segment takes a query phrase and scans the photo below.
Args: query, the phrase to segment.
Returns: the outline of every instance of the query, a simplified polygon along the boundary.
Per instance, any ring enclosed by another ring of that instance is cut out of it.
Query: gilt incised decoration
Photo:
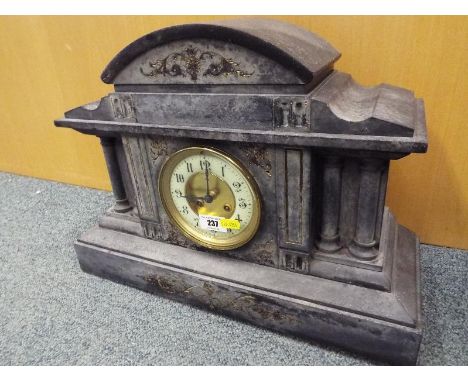
[[[271,177],[271,173],[272,167],[271,162],[268,151],[265,146],[248,144],[245,143],[240,146],[242,150],[249,160],[249,164],[258,166],[263,169],[268,176]]]
[[[165,142],[161,140],[151,140],[150,145],[150,154],[152,161],[156,161],[160,156],[167,155],[167,146]]]
[[[279,323],[285,322],[291,324],[300,322],[296,317],[278,308],[264,302],[260,301],[254,296],[249,294],[235,293],[222,289],[212,283],[205,281],[195,285],[191,285],[179,278],[174,276],[152,275],[146,276],[139,276],[149,284],[168,294],[175,294],[188,296],[196,300],[201,300],[206,301],[207,305],[213,310],[228,310],[241,312],[250,316],[259,316],[265,320],[275,321]]]
[[[151,60],[140,68],[141,73],[145,76],[150,77],[166,76],[177,77],[185,77],[189,76],[192,81],[197,81],[200,75],[205,77],[210,76],[215,77],[224,76],[247,77],[251,76],[254,72],[248,72],[239,68],[240,64],[229,58],[224,58],[221,54],[211,51],[200,52],[199,49],[190,46],[179,52],[172,53],[162,59],[156,59]]]

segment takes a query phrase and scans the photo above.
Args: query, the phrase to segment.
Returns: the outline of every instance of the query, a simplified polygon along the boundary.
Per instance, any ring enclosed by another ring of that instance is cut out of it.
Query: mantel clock
[[[115,90],[101,99],[69,111],[54,124],[100,137],[116,203],[75,244],[80,266],[86,272],[235,317],[271,329],[337,345],[397,364],[416,363],[422,331],[419,277],[419,242],[415,234],[398,224],[385,202],[390,161],[427,150],[424,103],[408,90],[384,84],[369,88],[358,85],[350,75],[333,69],[340,55],[331,45],[313,33],[277,21],[249,19],[213,23],[178,25],[153,32],[129,44],[106,66],[101,79]]]

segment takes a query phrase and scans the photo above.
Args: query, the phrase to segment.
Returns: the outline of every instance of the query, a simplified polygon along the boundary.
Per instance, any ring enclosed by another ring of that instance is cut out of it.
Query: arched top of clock
[[[334,62],[340,57],[340,53],[327,42],[315,34],[285,23],[274,20],[248,18],[201,24],[187,24],[164,28],[145,35],[130,44],[115,56],[102,73],[101,77],[104,82],[119,85],[288,85],[315,85],[332,71]]]

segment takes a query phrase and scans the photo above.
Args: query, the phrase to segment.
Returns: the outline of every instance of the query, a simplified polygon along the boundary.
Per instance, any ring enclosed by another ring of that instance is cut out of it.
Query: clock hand
[[[206,196],[210,195],[209,194],[209,176],[207,162],[205,159],[205,171],[206,187]]]
[[[184,198],[189,200],[198,201],[204,201],[204,196],[200,197],[199,197],[192,195],[183,195],[181,191],[177,190],[176,189],[175,193],[178,198]]]
[[[184,195],[186,196],[181,196],[189,200],[198,201],[205,201],[205,197],[198,197],[191,195]]]
[[[211,203],[213,200],[212,196],[209,193],[209,176],[208,167],[208,163],[205,159],[205,170],[206,188],[206,194],[204,198],[204,199],[207,203]]]

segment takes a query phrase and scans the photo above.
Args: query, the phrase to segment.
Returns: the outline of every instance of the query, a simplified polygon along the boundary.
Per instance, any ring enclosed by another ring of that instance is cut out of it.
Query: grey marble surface
[[[13,175],[0,172],[0,325],[2,332],[0,339],[0,365],[368,365],[376,362],[337,349],[308,343],[299,339],[288,337],[91,276],[80,271],[73,248],[73,242],[81,233],[97,222],[97,217],[113,203],[111,193]],[[422,271],[423,305],[426,323],[419,363],[423,365],[468,365],[467,328],[468,298],[466,289],[468,269],[468,251],[422,245]]]

